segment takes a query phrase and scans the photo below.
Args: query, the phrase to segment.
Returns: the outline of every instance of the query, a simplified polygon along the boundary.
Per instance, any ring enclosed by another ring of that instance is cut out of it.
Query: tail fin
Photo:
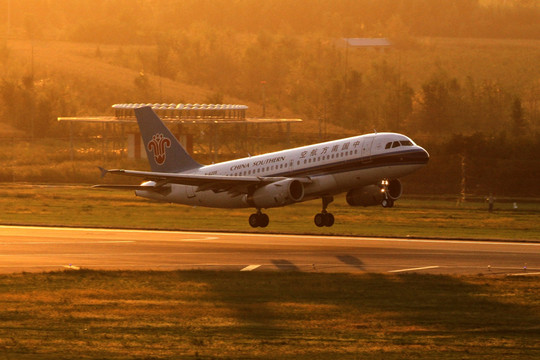
[[[157,172],[165,172],[172,173],[184,171],[201,167],[202,165],[195,161],[186,151],[162,121],[149,106],[134,109],[147,155],[152,171]]]

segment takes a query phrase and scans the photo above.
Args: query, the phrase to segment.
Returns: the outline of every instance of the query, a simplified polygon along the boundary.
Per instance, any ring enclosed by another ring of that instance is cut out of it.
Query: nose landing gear
[[[382,191],[384,193],[384,197],[382,201],[381,202],[381,206],[385,208],[390,208],[394,206],[394,199],[392,199],[389,195],[389,182],[387,179],[383,179],[381,183]]]

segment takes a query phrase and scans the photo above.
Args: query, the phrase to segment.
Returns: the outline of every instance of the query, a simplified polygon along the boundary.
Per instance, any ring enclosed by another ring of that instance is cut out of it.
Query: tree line
[[[341,37],[356,36],[363,37],[390,36],[386,33],[398,24],[404,24],[397,30],[410,32],[413,36],[516,38],[538,38],[540,34],[540,8],[536,0],[376,0],[324,0],[320,1],[306,0],[246,0],[242,1],[220,0],[186,0],[180,1],[158,0],[95,0],[88,2],[73,0],[54,1],[46,0],[22,0],[12,1],[0,0],[0,8],[10,10],[0,12],[0,23],[9,22],[12,34],[24,27],[37,37],[54,37],[66,40],[117,43],[153,42],[154,33],[161,31],[168,32],[190,27],[199,23],[208,23],[226,31],[249,33],[257,33],[266,31],[302,35],[315,33],[331,37]]]
[[[529,195],[540,196],[536,181],[540,177],[538,164],[540,113],[539,105],[540,84],[535,74],[526,82],[503,83],[499,77],[458,76],[450,69],[453,65],[438,59],[443,55],[433,54],[434,68],[409,73],[396,61],[369,50],[359,53],[345,47],[336,40],[342,37],[390,37],[395,51],[408,55],[429,51],[418,40],[420,36],[519,38],[540,39],[540,10],[536,2],[523,0],[515,2],[463,0],[401,0],[268,1],[190,0],[175,2],[160,0],[133,1],[117,0],[76,1],[19,0],[11,3],[9,35],[37,39],[56,39],[118,45],[118,51],[112,54],[96,48],[95,57],[141,72],[133,81],[132,95],[139,93],[149,102],[162,102],[148,85],[147,76],[159,76],[212,89],[216,103],[226,95],[265,105],[276,113],[287,111],[301,117],[337,125],[349,132],[394,131],[407,133],[431,152],[432,160],[416,186],[416,192],[457,193],[464,177],[467,192]],[[112,103],[125,100],[99,86],[61,78],[44,80],[27,71],[9,71],[10,47],[0,45],[3,75],[0,81],[0,102],[3,121],[33,136],[62,136],[65,131],[55,121],[57,116],[77,113],[81,106],[93,107],[88,112],[99,113]],[[77,93],[95,101],[82,105]],[[0,12],[0,23],[6,23],[6,13]]]

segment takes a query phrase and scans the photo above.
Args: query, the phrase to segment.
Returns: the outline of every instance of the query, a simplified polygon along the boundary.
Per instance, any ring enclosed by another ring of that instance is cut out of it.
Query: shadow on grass
[[[332,324],[352,338],[377,337],[374,333],[382,332],[395,345],[418,345],[426,341],[432,345],[440,342],[448,346],[462,346],[470,341],[483,352],[485,342],[493,343],[493,336],[506,339],[493,348],[502,347],[509,341],[517,353],[534,348],[535,339],[540,333],[538,303],[530,305],[519,301],[514,302],[508,301],[508,297],[520,295],[507,292],[514,290],[514,283],[525,280],[511,279],[490,279],[414,274],[391,275],[373,274],[354,275],[344,274],[312,274],[288,272],[275,274],[265,273],[240,274],[230,273],[218,273],[208,282],[215,300],[233,309],[241,325],[236,330],[265,341],[294,338],[300,334],[318,334],[329,338],[341,335],[332,335],[332,329],[322,330],[317,326],[322,323]],[[342,261],[349,264],[362,265],[354,259],[343,256]],[[531,287],[515,291],[534,291],[534,281],[527,285]],[[299,322],[303,322],[300,330],[295,326]]]
[[[364,359],[443,358],[499,358],[502,353],[508,358],[538,358],[540,351],[536,346],[540,331],[540,315],[537,291],[538,280],[533,278],[493,278],[411,274],[390,275],[380,274],[326,274],[294,272],[249,272],[177,271],[170,272],[116,271],[81,271],[0,276],[0,310],[0,319],[12,326],[0,331],[20,340],[20,345],[3,342],[9,351],[31,353],[35,338],[45,345],[52,331],[66,341],[57,351],[75,351],[71,344],[72,337],[88,340],[88,347],[77,342],[80,352],[96,352],[98,358],[123,358],[134,346],[147,356],[166,342],[169,354],[192,353],[204,354],[208,358],[239,358],[239,349],[248,358],[267,359],[360,358]],[[104,344],[98,352],[91,345],[97,342]],[[149,344],[156,344],[157,348],[145,350]],[[352,258],[343,257],[342,261],[355,262]],[[45,351],[42,344],[35,349]]]

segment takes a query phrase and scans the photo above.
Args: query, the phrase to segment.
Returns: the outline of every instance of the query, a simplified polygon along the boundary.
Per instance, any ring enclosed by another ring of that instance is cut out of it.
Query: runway
[[[249,233],[219,233],[65,228],[0,226],[0,273],[52,271],[65,269],[164,270],[190,269],[245,271],[274,271],[404,273],[411,272],[441,274],[494,274],[523,276],[540,275],[540,243],[407,239],[368,238],[329,236],[280,235]]]

